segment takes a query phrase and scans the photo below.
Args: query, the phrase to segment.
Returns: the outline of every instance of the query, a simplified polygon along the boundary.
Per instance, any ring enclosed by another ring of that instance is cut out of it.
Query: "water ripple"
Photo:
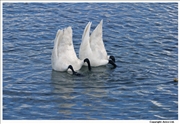
[[[174,120],[178,119],[178,83],[172,80],[178,77],[178,3],[3,3],[3,98],[3,119],[8,120],[15,120],[19,119],[26,120],[30,119],[32,120],[53,119],[57,120],[62,119],[84,119],[100,119],[137,120],[143,119],[146,120]],[[79,47],[84,27],[90,20],[92,23],[91,31],[94,29],[101,19],[103,19],[103,38],[105,46],[109,55],[114,55],[116,59],[117,68],[112,70],[110,65],[94,68],[89,72],[85,66],[78,72],[83,74],[83,77],[77,77],[65,72],[57,72],[52,70],[51,65],[51,51],[53,47],[53,40],[58,29],[62,29],[68,26],[72,26],[73,32],[73,39],[75,50],[78,56]]]

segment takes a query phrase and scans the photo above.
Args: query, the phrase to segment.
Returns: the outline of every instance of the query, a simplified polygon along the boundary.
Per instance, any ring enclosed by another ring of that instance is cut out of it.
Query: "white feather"
[[[109,57],[107,54],[106,50],[104,46],[103,40],[102,29],[103,20],[101,20],[101,21],[94,30],[91,35],[90,37],[90,32],[91,22],[88,23],[85,28],[82,36],[82,42],[80,46],[79,53],[79,58],[82,59],[88,58],[90,60],[91,64],[91,66],[95,66],[94,67],[108,64],[109,60],[108,61]],[[86,64],[85,64],[86,66],[88,65]]]
[[[57,71],[65,71],[67,70],[69,65],[73,65],[72,66],[74,70],[75,71],[79,70],[82,66],[84,62],[83,61],[83,60],[78,59],[75,52],[72,39],[72,29],[73,28],[69,27],[62,30],[58,30],[56,36],[55,40],[54,41],[54,47],[52,51],[51,61],[52,65],[52,68]]]

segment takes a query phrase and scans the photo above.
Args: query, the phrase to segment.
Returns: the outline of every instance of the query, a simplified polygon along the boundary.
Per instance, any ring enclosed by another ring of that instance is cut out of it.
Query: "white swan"
[[[88,59],[85,59],[81,60],[77,58],[74,48],[72,38],[72,28],[70,27],[68,27],[63,30],[58,30],[56,36],[55,40],[54,41],[54,47],[52,51],[51,61],[52,67],[54,70],[59,71],[66,71],[70,69],[73,73],[74,74],[78,74],[78,73],[74,71],[76,71],[80,69],[83,66],[84,62],[87,62],[89,70],[91,70],[91,68],[90,63]]]
[[[112,56],[108,56],[105,48],[104,45],[102,37],[102,26],[103,20],[101,20],[101,21],[97,26],[93,32],[92,32],[90,37],[90,28],[92,23],[90,22],[87,24],[85,28],[82,36],[82,40],[79,51],[79,58],[82,59],[86,58],[86,57],[90,60],[91,64],[91,66],[95,66],[94,67],[108,64],[109,63],[116,67],[115,60],[116,59]],[[88,65],[86,64],[85,64],[86,66]]]

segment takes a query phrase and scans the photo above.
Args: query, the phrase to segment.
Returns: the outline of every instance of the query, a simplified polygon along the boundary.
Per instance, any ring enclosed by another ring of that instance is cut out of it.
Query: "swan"
[[[90,62],[91,62],[91,66],[95,67],[105,65],[109,63],[113,65],[115,69],[116,65],[115,62],[115,58],[116,57],[107,55],[107,53],[103,42],[102,35],[102,27],[103,21],[102,19],[95,29],[91,34],[91,37],[90,34],[90,29],[92,22],[89,22],[86,26],[83,33],[82,38],[82,40],[79,51],[79,57],[80,59],[89,58]],[[83,64],[86,66],[87,66],[87,64]]]
[[[86,61],[87,63],[89,71],[90,69],[91,71],[91,67],[90,62],[88,58],[86,58],[82,60],[78,59],[75,52],[72,39],[72,29],[70,26],[62,30],[58,30],[56,34],[56,36],[54,42],[54,46],[52,52],[51,59],[52,69],[56,70],[57,71],[70,71],[70,70],[74,73],[72,74],[78,75],[78,73],[76,71],[80,69]]]

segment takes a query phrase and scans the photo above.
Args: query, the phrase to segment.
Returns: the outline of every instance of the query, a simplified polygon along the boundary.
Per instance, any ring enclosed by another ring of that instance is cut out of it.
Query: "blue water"
[[[19,120],[23,119],[28,120],[49,120],[53,119],[58,120],[67,119],[71,119],[75,120],[80,119],[95,119],[99,120],[103,119],[134,120],[178,120],[178,82],[173,82],[174,78],[178,78],[178,3],[3,3],[3,51],[3,120]],[[111,69],[110,65],[94,68],[89,72],[85,66],[79,72],[85,75],[82,77],[72,75],[66,72],[57,72],[52,70],[51,63],[51,53],[55,36],[58,29],[62,29],[68,26],[72,26],[73,32],[73,39],[75,50],[78,55],[82,34],[86,25],[90,20],[92,23],[91,32],[103,18],[103,39],[108,55],[114,55],[116,59],[117,68]]]

